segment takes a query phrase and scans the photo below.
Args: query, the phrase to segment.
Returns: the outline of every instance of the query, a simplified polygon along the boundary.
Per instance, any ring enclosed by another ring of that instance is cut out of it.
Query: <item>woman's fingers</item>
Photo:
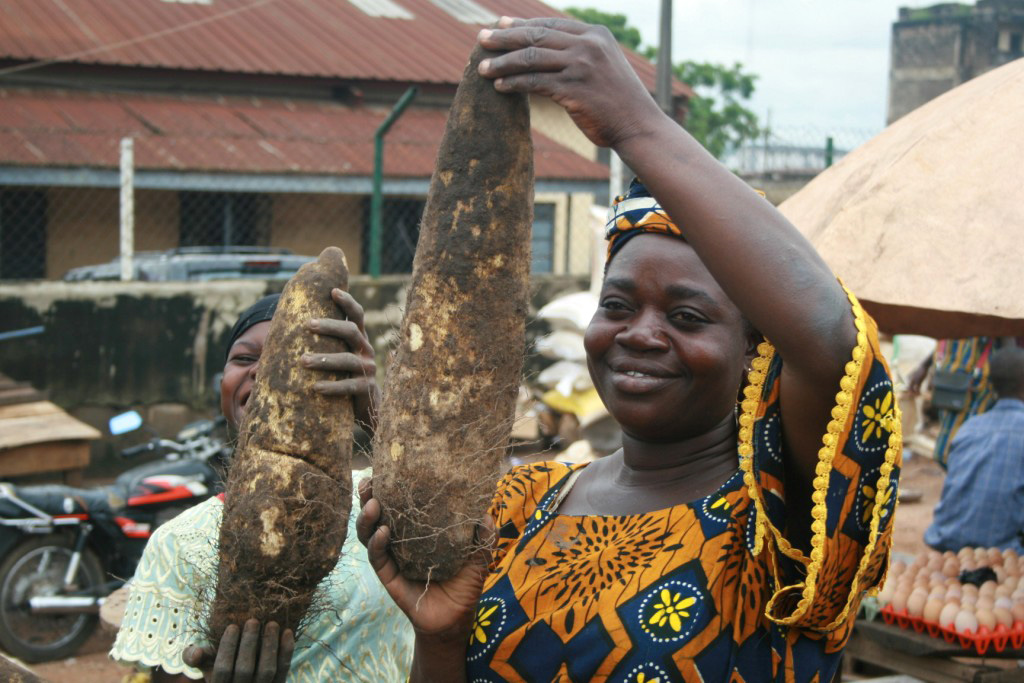
[[[240,630],[237,625],[231,624],[224,631],[217,649],[216,658],[214,662],[211,680],[215,683],[231,683],[234,670],[234,664],[237,653],[240,636]]]
[[[278,650],[277,673],[272,683],[285,683],[290,667],[295,645],[294,633],[291,629],[287,629],[281,634],[279,652]]]
[[[233,683],[250,683],[255,676],[261,639],[261,633],[260,622],[255,619],[248,619],[244,625],[238,647],[238,653],[235,659]]]
[[[273,683],[277,677],[277,671],[280,629],[276,622],[268,622],[263,628],[262,641],[259,652],[259,659],[256,669],[256,683]]]
[[[332,298],[342,311],[346,319],[354,323],[358,328],[362,329],[364,324],[364,309],[349,292],[336,288],[331,291]]]
[[[353,353],[343,352],[339,353],[309,353],[302,356],[302,364],[308,368],[321,371],[337,373],[354,374],[362,378],[369,370],[367,360]]]
[[[337,320],[329,318],[311,319],[308,324],[310,330],[320,335],[334,337],[343,341],[353,353],[359,354],[368,352],[372,353],[372,349],[360,324],[350,320]]]
[[[216,651],[211,647],[203,647],[195,645],[190,645],[183,651],[183,662],[188,666],[205,671],[209,671],[215,661]]]
[[[329,381],[327,380],[314,383],[313,388],[317,393],[326,396],[358,396],[367,395],[370,393],[375,382],[365,377],[357,377],[348,379]]]
[[[370,540],[374,533],[380,520],[381,512],[380,502],[371,497],[364,500],[362,486],[360,489],[360,496],[362,508],[357,518],[356,525],[357,537],[361,544],[368,548]]]

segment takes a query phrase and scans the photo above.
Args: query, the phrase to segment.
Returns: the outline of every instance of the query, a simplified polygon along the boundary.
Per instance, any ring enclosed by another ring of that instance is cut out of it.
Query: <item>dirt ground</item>
[[[915,555],[924,550],[923,535],[932,518],[932,511],[940,496],[944,474],[931,458],[924,455],[912,455],[905,461],[901,479],[901,500],[896,512],[895,525],[894,552],[898,555]],[[106,654],[113,642],[113,636],[103,633],[98,634],[85,644],[77,656],[59,661],[35,665],[31,667],[39,676],[54,683],[119,683],[125,675],[126,671],[108,659]],[[923,454],[927,446],[926,442],[918,450]]]

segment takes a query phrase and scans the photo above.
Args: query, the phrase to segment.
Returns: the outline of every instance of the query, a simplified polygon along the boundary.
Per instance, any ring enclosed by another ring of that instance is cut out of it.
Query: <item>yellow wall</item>
[[[47,195],[46,276],[50,279],[59,279],[72,267],[108,262],[118,254],[119,192],[115,189],[74,188],[55,187],[49,189]]]
[[[538,97],[531,97],[530,101],[531,111],[531,127],[537,130],[558,143],[570,149],[587,159],[596,160],[597,156],[597,147],[589,141],[577,127],[562,107],[549,99]]]
[[[270,242],[272,246],[289,248],[298,254],[317,256],[326,246],[338,246],[345,252],[350,273],[359,273],[362,269],[361,259],[362,197],[355,195],[301,194],[280,194],[273,197],[273,216]]]

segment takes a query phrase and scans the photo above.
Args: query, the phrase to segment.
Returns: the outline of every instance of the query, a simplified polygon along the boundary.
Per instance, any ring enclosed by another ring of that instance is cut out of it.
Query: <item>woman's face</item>
[[[229,351],[227,360],[224,367],[220,388],[222,413],[232,428],[237,429],[241,423],[252,390],[264,344],[270,328],[270,321],[263,321],[252,326],[234,342]]]
[[[697,436],[716,426],[734,409],[751,345],[741,313],[729,299],[689,245],[678,238],[645,233],[632,238],[609,263],[601,292],[599,307],[586,332],[585,343],[590,373],[604,404],[628,435],[650,441],[671,441]]]

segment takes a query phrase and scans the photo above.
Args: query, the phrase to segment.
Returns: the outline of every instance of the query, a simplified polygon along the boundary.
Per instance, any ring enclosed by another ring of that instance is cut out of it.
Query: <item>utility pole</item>
[[[660,108],[671,117],[673,113],[672,82],[672,59],[671,54],[672,32],[672,0],[662,0],[660,14],[660,30],[656,69],[656,99]]]

